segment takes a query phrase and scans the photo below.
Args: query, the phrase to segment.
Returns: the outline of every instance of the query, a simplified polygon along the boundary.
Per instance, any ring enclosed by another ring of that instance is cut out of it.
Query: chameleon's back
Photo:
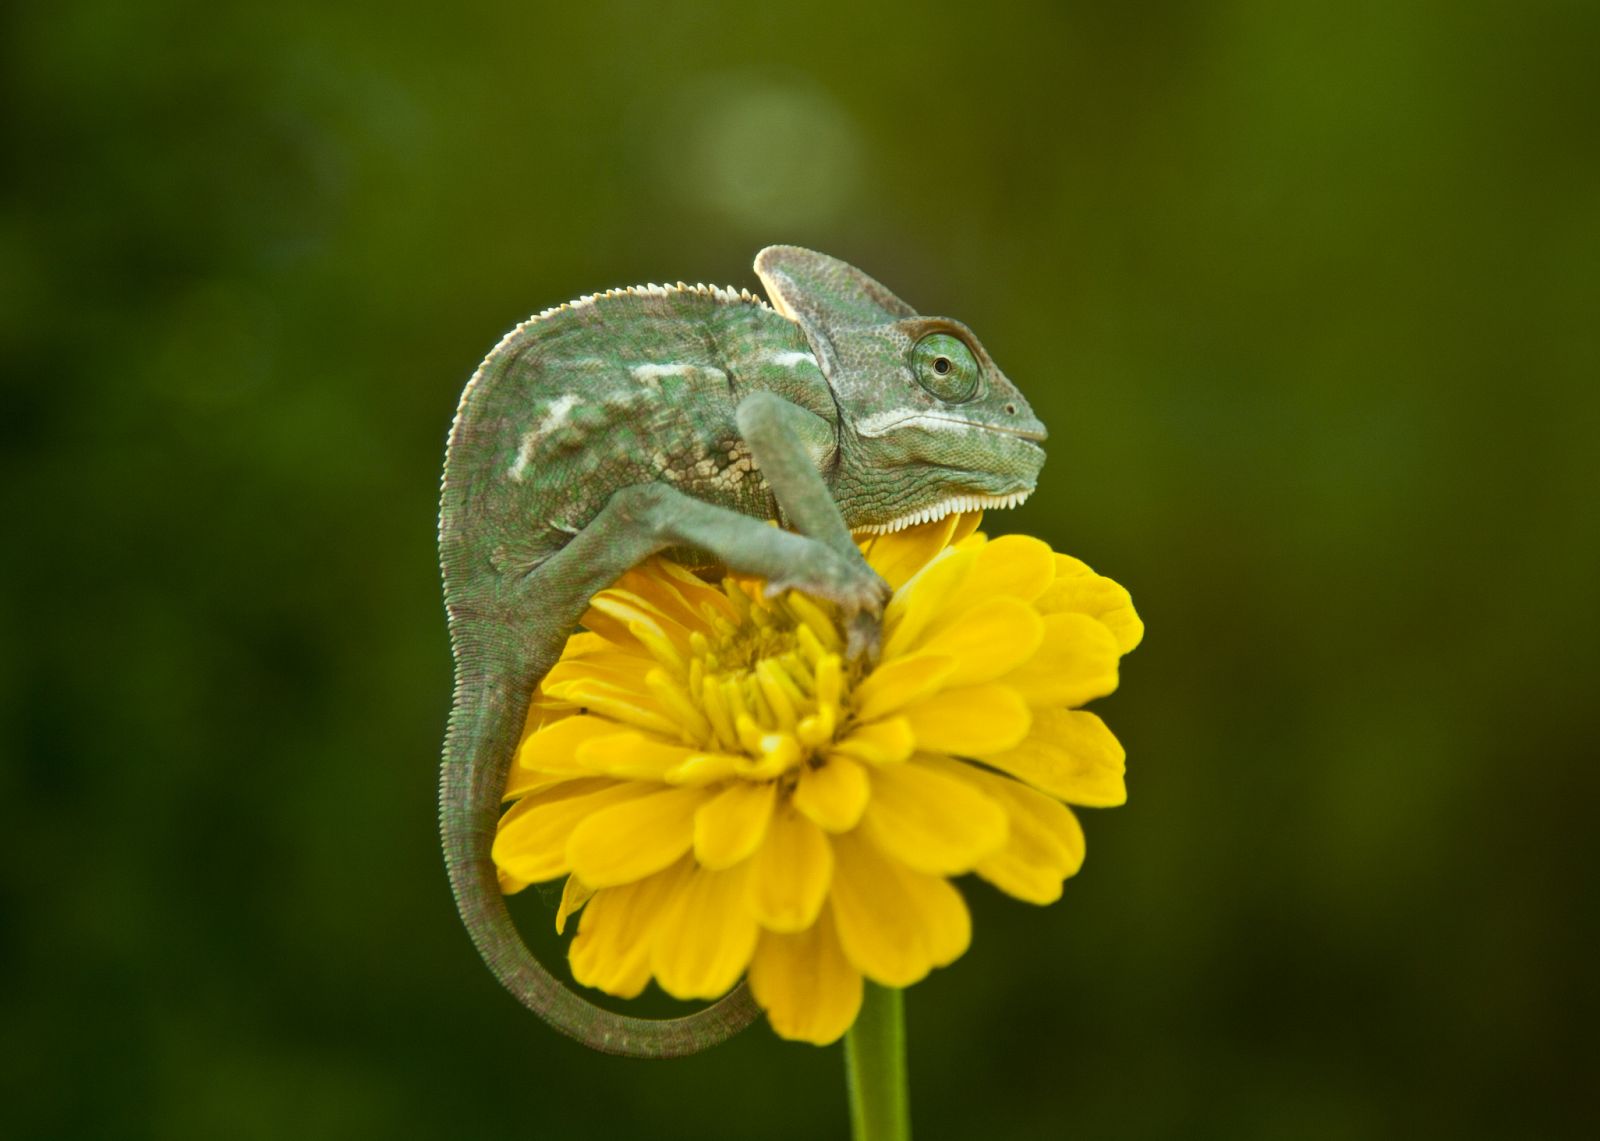
[[[828,389],[799,327],[748,294],[702,287],[641,287],[602,294],[545,312],[512,330],[486,358],[463,395],[454,425],[445,467],[441,522],[441,550],[448,599],[494,610],[495,578],[527,573],[593,518],[614,491],[627,485],[663,481],[693,496],[760,517],[775,518],[776,503],[740,440],[733,416],[739,400],[753,390],[773,391],[833,422],[837,415]]]

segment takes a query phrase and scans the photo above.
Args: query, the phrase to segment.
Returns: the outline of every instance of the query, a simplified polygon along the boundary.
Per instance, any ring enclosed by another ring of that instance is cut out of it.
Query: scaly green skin
[[[520,1001],[564,1033],[602,1051],[633,1056],[674,1056],[695,1052],[734,1034],[759,1014],[744,986],[697,1014],[667,1021],[630,1018],[601,1010],[555,980],[524,946],[506,910],[490,853],[504,788],[534,687],[555,662],[593,595],[650,554],[665,551],[763,576],[774,591],[795,588],[835,601],[851,618],[853,652],[869,646],[887,589],[859,556],[850,532],[890,530],[973,507],[1009,505],[1030,493],[1043,459],[1043,427],[969,331],[951,320],[920,317],[875,281],[840,261],[793,247],[769,247],[755,261],[775,309],[746,294],[704,287],[642,287],[596,295],[534,317],[506,335],[462,393],[444,467],[439,543],[457,677],[440,781],[441,827],[447,867],[462,919],[492,972]]]

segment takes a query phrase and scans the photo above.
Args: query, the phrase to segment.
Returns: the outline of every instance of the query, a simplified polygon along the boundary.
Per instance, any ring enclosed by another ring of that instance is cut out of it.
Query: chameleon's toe
[[[848,659],[852,661],[858,660],[865,656],[869,662],[876,662],[880,652],[882,624],[880,615],[863,610],[857,612],[848,620],[846,652]]]

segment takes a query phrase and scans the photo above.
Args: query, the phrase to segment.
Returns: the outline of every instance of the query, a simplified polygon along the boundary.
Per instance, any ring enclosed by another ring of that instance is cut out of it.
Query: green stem
[[[910,1141],[910,1122],[906,1069],[903,991],[882,986],[867,981],[861,1011],[845,1038],[845,1056],[853,1141]]]

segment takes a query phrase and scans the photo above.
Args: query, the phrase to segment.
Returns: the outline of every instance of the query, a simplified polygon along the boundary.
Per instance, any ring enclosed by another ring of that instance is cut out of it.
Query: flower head
[[[961,956],[971,937],[968,910],[949,877],[973,872],[1019,900],[1052,903],[1083,860],[1083,833],[1066,803],[1106,807],[1124,802],[1123,749],[1096,715],[1073,708],[1116,688],[1119,657],[1137,645],[1143,628],[1123,588],[1033,537],[984,538],[974,512],[864,541],[863,552],[892,588],[878,661],[849,660],[833,609],[795,592],[768,600],[758,580],[730,578],[715,586],[670,561],[652,559],[600,594],[536,696],[505,795],[516,802],[502,817],[493,852],[506,891],[566,877],[556,928],[584,909],[568,955],[576,979],[617,996],[634,997],[652,980],[678,998],[715,998],[747,974],[753,994],[781,1036],[825,1044],[845,1033],[860,1007],[863,977],[901,988]]]

